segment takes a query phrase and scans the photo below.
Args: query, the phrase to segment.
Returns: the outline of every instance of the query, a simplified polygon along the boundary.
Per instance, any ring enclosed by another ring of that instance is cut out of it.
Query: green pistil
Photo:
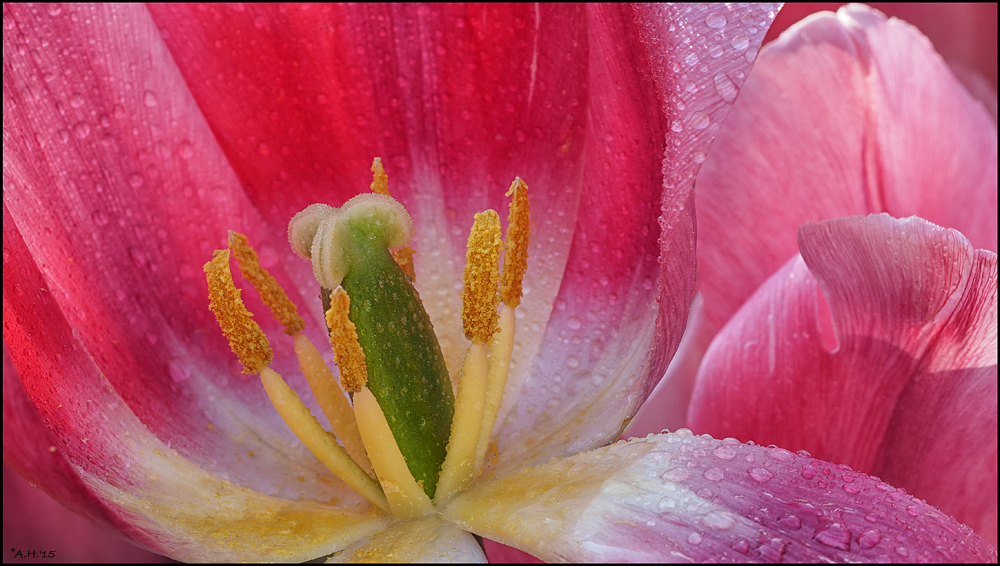
[[[357,328],[359,342],[364,351],[368,373],[368,386],[380,405],[410,471],[429,496],[433,497],[446,451],[454,409],[454,397],[442,352],[427,314],[416,292],[385,246],[385,225],[372,216],[351,218],[346,214],[336,232],[336,238],[344,253],[343,259],[348,268],[341,284],[351,299],[350,318]]]

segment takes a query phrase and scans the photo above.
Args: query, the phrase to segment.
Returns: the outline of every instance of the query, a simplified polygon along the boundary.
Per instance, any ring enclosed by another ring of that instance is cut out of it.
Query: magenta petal
[[[708,318],[719,328],[769,275],[795,253],[795,231],[803,222],[884,211],[898,217],[916,215],[963,232],[978,247],[997,250],[997,125],[981,105],[969,95],[922,35],[904,22],[888,19],[864,6],[854,5],[836,14],[815,15],[790,29],[781,38],[765,47],[698,179],[698,259]]]
[[[732,439],[716,440],[682,431],[629,440],[475,485],[441,510],[443,514],[478,534],[515,546],[548,561],[591,562],[919,562],[995,562],[996,550],[968,528],[928,504],[872,476],[780,448],[745,445]]]
[[[156,437],[209,471],[273,495],[320,497],[322,468],[288,433],[253,377],[242,375],[208,308],[202,266],[214,248],[222,246],[227,228],[246,229],[279,280],[288,280],[273,246],[286,246],[283,234],[260,234],[261,223],[189,93],[145,8],[139,5],[54,7],[5,5],[4,114],[4,338],[31,402],[50,411],[57,396],[108,384],[112,390],[101,392],[101,403],[124,403]],[[46,425],[56,438],[65,436],[67,427],[112,436],[113,424],[102,423],[100,411],[82,409],[47,414]],[[280,334],[275,342],[290,353],[290,340]],[[278,326],[265,315],[258,318],[269,331]],[[277,361],[281,371],[290,366],[287,355]],[[296,477],[306,468],[313,470],[302,483]],[[66,454],[74,466],[84,455]]]
[[[703,361],[688,416],[695,430],[807,450],[826,460],[845,463],[907,489],[968,524],[992,542],[996,540],[997,365],[996,342],[997,281],[996,254],[974,249],[962,235],[915,218],[900,220],[882,215],[841,219],[803,226],[800,232],[801,255],[776,272],[720,332]]]

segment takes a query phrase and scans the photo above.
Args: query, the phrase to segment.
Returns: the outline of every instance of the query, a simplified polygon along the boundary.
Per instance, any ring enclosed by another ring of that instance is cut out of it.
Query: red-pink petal
[[[803,253],[774,274],[719,334],[702,363],[688,417],[695,430],[813,452],[818,457],[878,475],[926,500],[974,528],[988,540],[996,541],[997,367],[997,254],[973,249],[963,235],[916,218],[897,220],[881,215],[840,219],[802,227],[799,239]]]
[[[520,548],[548,561],[591,562],[879,562],[983,562],[996,561],[996,550],[966,527],[928,504],[872,476],[780,448],[745,445],[732,439],[718,440],[683,432],[637,438],[477,484],[442,508],[442,513],[471,531]]]
[[[247,231],[280,281],[288,281],[273,246],[286,246],[283,234],[260,233],[261,222],[219,148],[171,60],[148,13],[143,6],[37,6],[5,6],[4,117],[4,337],[32,403],[52,412],[51,399],[107,381],[110,389],[90,401],[126,405],[152,433],[207,470],[273,495],[327,499],[323,468],[290,435],[269,405],[256,379],[241,374],[207,307],[202,264],[224,240],[227,227]],[[47,413],[46,426],[59,438],[68,430],[112,437],[116,426],[102,422],[101,412],[84,409]],[[287,354],[276,362],[281,372],[296,365]],[[265,313],[252,291],[244,295],[257,313]],[[276,332],[276,346],[290,352],[290,340]],[[50,491],[58,478],[33,477]],[[62,453],[77,467],[86,454]],[[278,326],[265,315],[258,318],[269,331]],[[311,470],[304,483],[294,480],[305,469]],[[74,355],[63,351],[73,344]]]
[[[971,98],[923,36],[903,22],[892,20],[856,4],[834,15],[815,15],[765,47],[698,179],[698,259],[708,318],[718,328],[767,277],[795,253],[795,230],[804,222],[849,215],[884,211],[899,217],[916,215],[963,232],[976,246],[996,251],[997,219],[996,125],[978,102]]]

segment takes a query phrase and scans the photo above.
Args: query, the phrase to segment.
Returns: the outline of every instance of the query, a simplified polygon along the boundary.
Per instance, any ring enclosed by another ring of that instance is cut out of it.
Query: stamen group
[[[324,315],[340,376],[339,384],[310,340],[301,333],[304,323],[292,301],[260,263],[245,236],[230,231],[228,242],[245,280],[257,289],[264,302],[294,341],[300,366],[334,433],[327,433],[282,378],[268,367],[273,355],[265,336],[244,306],[228,268],[230,250],[218,250],[206,267],[211,309],[247,373],[259,373],[264,389],[289,428],[331,471],[377,507],[403,519],[421,516],[462,489],[480,473],[503,395],[514,339],[514,308],[520,304],[529,235],[527,186],[517,178],[506,195],[512,196],[506,242],[501,239],[499,215],[491,209],[477,215],[469,240],[463,295],[463,331],[471,342],[459,373],[457,394],[453,394],[434,333],[412,285],[415,275],[408,241],[413,235],[407,212],[388,195],[388,181],[379,158],[373,164],[372,195],[355,197],[339,209],[314,204],[294,218],[288,231],[294,251],[311,260],[329,307]],[[445,424],[445,436],[436,422]],[[499,269],[501,253],[505,264]]]

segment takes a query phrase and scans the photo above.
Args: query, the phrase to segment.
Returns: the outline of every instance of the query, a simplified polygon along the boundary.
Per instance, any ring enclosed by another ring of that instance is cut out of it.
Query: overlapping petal
[[[922,497],[972,527],[989,540],[996,541],[997,311],[997,254],[973,248],[961,234],[918,219],[895,220],[887,215],[841,219],[803,226],[799,236],[802,253],[776,272],[734,317],[714,341],[702,364],[688,415],[692,426],[715,435],[730,435],[794,449],[806,449],[820,457],[871,472]]]
[[[871,476],[779,448],[766,448],[682,432],[634,439],[485,482],[460,495],[443,513],[470,529],[500,541],[507,541],[547,561],[595,562],[718,561],[806,562],[825,561],[995,561],[995,549],[951,518],[926,503]]]
[[[916,215],[963,232],[978,247],[996,251],[996,125],[979,103],[971,98],[923,36],[904,22],[886,19],[867,8],[853,5],[836,14],[815,15],[765,48],[699,178],[698,205],[699,239],[698,256],[707,316],[718,328],[762,282],[795,253],[795,230],[805,222],[856,214],[887,212],[898,217]]]

